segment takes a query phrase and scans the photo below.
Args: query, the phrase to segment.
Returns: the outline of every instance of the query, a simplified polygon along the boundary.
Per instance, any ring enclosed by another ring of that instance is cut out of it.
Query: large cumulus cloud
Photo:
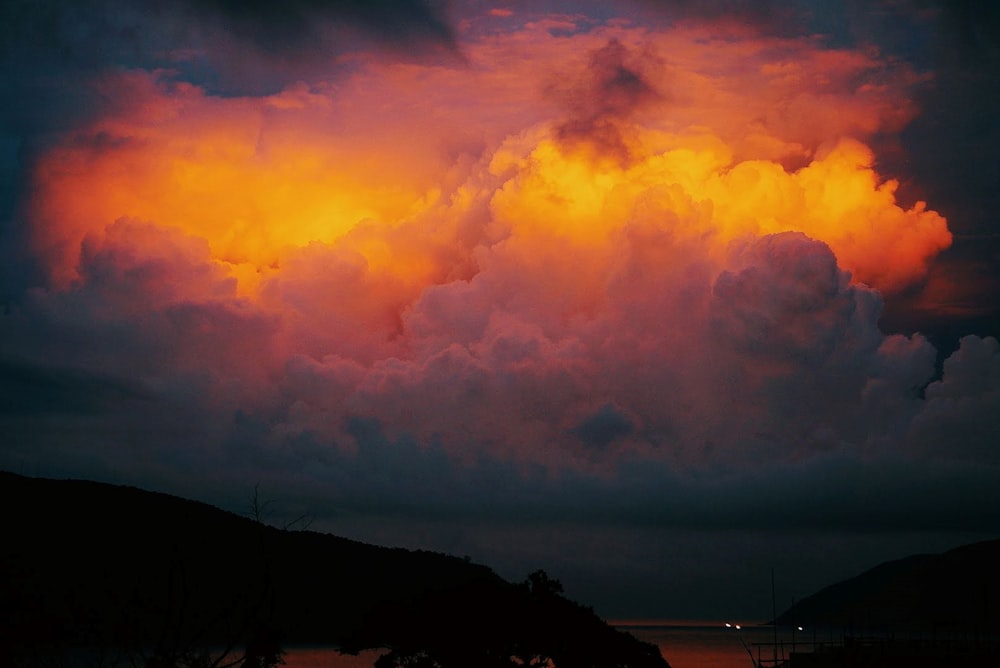
[[[923,79],[913,68],[866,51],[709,22],[648,29],[560,16],[538,18],[501,33],[483,17],[464,25],[463,59],[429,62],[371,59],[325,76],[293,68],[304,79],[275,90],[228,95],[192,82],[186,69],[101,68],[82,85],[102,98],[101,111],[47,136],[33,151],[18,219],[40,276],[8,304],[0,321],[0,396],[12,398],[0,415],[7,438],[0,460],[5,468],[133,482],[225,501],[261,478],[296,507],[369,537],[407,523],[481,520],[495,529],[529,515],[544,523],[696,530],[868,529],[914,531],[960,517],[963,531],[996,526],[997,342],[969,336],[938,370],[936,349],[921,335],[886,334],[878,327],[884,304],[923,286],[935,257],[953,241],[945,219],[925,203],[897,201],[898,183],[879,173],[875,149],[914,118],[911,90]],[[376,14],[342,14],[355,3],[300,3],[267,40],[253,17],[219,1],[197,10],[226,16],[273,59],[306,8],[378,30]],[[502,532],[429,539],[435,546],[497,545]],[[430,36],[444,39],[433,12],[412,2]]]

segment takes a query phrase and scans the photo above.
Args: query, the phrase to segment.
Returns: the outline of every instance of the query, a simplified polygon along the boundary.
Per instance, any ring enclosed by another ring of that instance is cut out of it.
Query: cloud
[[[9,438],[0,465],[143,484],[229,504],[256,479],[280,491],[294,513],[320,512],[322,522],[386,540],[397,529],[414,542],[494,545],[527,515],[580,539],[583,526],[621,527],[638,555],[650,547],[632,531],[893,531],[945,530],[951,518],[970,533],[995,527],[995,463],[995,339],[970,337],[936,374],[937,351],[922,334],[890,334],[879,328],[884,305],[925,289],[953,235],[934,205],[898,197],[902,185],[882,168],[880,147],[919,113],[911,101],[922,76],[910,66],[867,50],[759,28],[695,20],[644,26],[518,11],[455,25],[463,60],[372,58],[334,68],[283,69],[278,51],[295,60],[292,38],[312,13],[405,42],[385,4],[292,3],[271,29],[233,4],[215,3],[193,10],[234,29],[233,38],[164,70],[158,60],[90,70],[77,86],[100,103],[30,146],[17,222],[41,277],[17,292],[0,317],[3,392],[22,396],[0,419]],[[256,39],[283,85],[226,92],[192,72],[199,58],[220,69],[234,67],[229,46]],[[428,11],[413,26],[437,40],[431,9],[414,2],[399,11]]]
[[[300,52],[324,43],[321,27],[326,23],[343,23],[355,25],[392,47],[404,43],[435,42],[450,49],[453,42],[451,28],[433,5],[422,0],[359,2],[348,0],[295,0],[278,5],[262,0],[239,2],[228,0],[189,3],[189,10],[202,15],[219,14],[234,31],[267,51]]]
[[[710,0],[706,2],[699,2],[691,0],[638,0],[636,4],[646,7],[654,14],[661,14],[675,20],[704,21],[708,20],[722,22],[736,28],[750,26],[757,30],[774,30],[780,28],[787,31],[793,26],[798,26],[804,12],[798,11],[800,7],[791,6],[787,3],[769,1],[751,2],[736,0]]]
[[[641,71],[649,65],[643,63],[618,40],[613,37],[602,47],[592,52],[581,81],[561,94],[569,117],[556,128],[557,137],[571,147],[580,140],[587,140],[590,144],[599,146],[600,153],[613,156],[624,163],[630,158],[628,142],[622,134],[623,128],[618,121],[626,121],[638,110],[658,100],[660,96]]]
[[[357,3],[349,0],[292,0],[279,6],[263,1],[237,2],[225,0],[137,3],[130,0],[43,0],[35,2],[12,2],[5,5],[4,15],[6,58],[26,49],[48,58],[61,59],[76,66],[115,65],[149,65],[151,59],[188,49],[212,48],[211,38],[234,36],[245,45],[274,57],[301,57],[309,50],[322,50],[332,55],[341,49],[332,38],[346,36],[334,28],[351,28],[394,48],[417,48],[435,45],[445,49],[453,48],[453,35],[447,21],[434,6],[420,0]]]
[[[612,443],[615,439],[629,435],[633,431],[634,427],[628,419],[615,410],[613,406],[606,405],[593,415],[582,422],[573,430],[573,434],[586,444],[592,447],[605,447]]]
[[[986,463],[994,467],[1000,460],[1000,452],[993,437],[998,427],[996,413],[993,409],[1000,400],[1000,346],[995,338],[968,336],[961,339],[959,349],[945,360],[942,377],[926,387],[926,405],[914,421],[908,435],[908,444],[922,455],[942,459]]]
[[[35,161],[30,215],[35,252],[50,271],[50,286],[34,296],[36,314],[76,308],[95,338],[107,326],[136,350],[132,368],[101,353],[102,365],[157,380],[197,371],[200,396],[258,419],[276,444],[300,435],[345,448],[352,419],[374,420],[390,439],[430,443],[462,461],[488,456],[609,473],[617,457],[640,456],[689,467],[768,456],[793,459],[843,446],[863,448],[865,429],[894,434],[861,395],[869,384],[881,385],[866,396],[894,405],[893,420],[904,420],[913,378],[885,372],[887,355],[912,355],[904,345],[890,346],[876,327],[882,301],[867,284],[889,295],[923,278],[929,261],[951,240],[944,219],[920,203],[904,210],[894,199],[895,183],[880,179],[869,147],[840,135],[894,127],[882,112],[901,92],[890,87],[866,90],[860,107],[853,77],[885,67],[864,54],[821,49],[808,41],[749,37],[736,42],[690,26],[662,32],[614,27],[563,35],[534,25],[519,32],[465,44],[470,63],[445,67],[375,62],[339,83],[294,84],[274,96],[221,97],[160,71],[108,73],[98,81],[110,112],[45,150]],[[799,84],[791,101],[805,110],[847,99],[847,125],[790,127],[764,122],[750,144],[738,132],[763,99],[791,90],[788,77]],[[609,150],[605,122],[628,144],[628,162],[593,160]],[[550,107],[554,77],[573,70],[565,99],[600,102]],[[758,96],[736,72],[769,82]],[[819,92],[801,85],[810,73],[827,77]],[[811,157],[800,167],[785,165],[789,149]],[[497,113],[507,99],[523,116]],[[484,91],[481,97],[462,98],[470,84]],[[461,118],[480,129],[455,132]]]
[[[10,415],[15,415],[99,413],[112,405],[146,398],[146,392],[141,388],[115,378],[104,378],[95,373],[68,368],[55,369],[8,361],[0,361],[0,376],[4,379],[0,389],[3,399],[2,413]]]

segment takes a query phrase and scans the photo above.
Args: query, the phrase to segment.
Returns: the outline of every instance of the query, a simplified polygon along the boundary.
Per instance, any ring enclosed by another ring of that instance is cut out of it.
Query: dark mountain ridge
[[[1000,539],[966,545],[940,554],[923,554],[883,563],[853,578],[831,585],[800,601],[779,616],[777,623],[782,626],[793,625],[821,626],[866,632],[903,631],[926,632],[994,633],[1000,622]]]
[[[85,481],[36,479],[0,472],[3,544],[0,550],[0,665],[13,665],[29,654],[85,647],[141,656],[168,656],[174,665],[195,665],[178,659],[201,647],[249,646],[252,642],[333,644],[355,649],[389,647],[393,653],[382,666],[406,665],[413,656],[433,657],[444,668],[454,665],[511,666],[514,655],[561,657],[560,666],[666,667],[657,649],[607,625],[591,611],[562,597],[557,583],[540,572],[523,584],[507,583],[487,567],[442,554],[377,547],[327,534],[276,529],[202,503],[132,488]]]

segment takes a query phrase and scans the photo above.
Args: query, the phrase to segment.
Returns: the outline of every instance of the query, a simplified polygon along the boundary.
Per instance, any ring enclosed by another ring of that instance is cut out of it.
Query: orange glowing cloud
[[[396,221],[421,209],[435,196],[432,184],[420,181],[415,169],[402,167],[407,150],[396,152],[392,161],[377,160],[357,138],[303,133],[302,122],[314,126],[338,120],[321,114],[328,99],[294,89],[269,99],[214,99],[191,87],[163,84],[155,74],[129,73],[117,83],[129,94],[140,96],[142,102],[119,116],[104,119],[88,132],[49,152],[36,174],[39,185],[36,236],[40,251],[50,259],[54,277],[61,282],[71,277],[80,238],[125,216],[180,230],[208,240],[214,259],[230,266],[244,281],[278,263],[286,249],[339,239],[363,220]]]
[[[626,227],[639,215],[669,217],[674,236],[711,238],[712,255],[722,255],[728,242],[739,238],[795,230],[826,242],[856,279],[892,293],[925,276],[928,261],[951,243],[945,220],[920,202],[906,211],[895,203],[893,181],[881,183],[872,168],[872,154],[862,143],[845,140],[801,169],[790,173],[775,162],[756,160],[733,163],[728,147],[718,140],[684,137],[674,140],[678,146],[657,152],[625,168],[563,152],[553,141],[543,141],[533,150],[517,175],[503,185],[492,200],[495,220],[505,221],[514,234],[552,234],[606,256],[611,236]],[[651,142],[664,142],[664,136],[653,136]]]
[[[921,202],[907,208],[895,200],[896,182],[879,176],[869,138],[901,129],[916,111],[906,99],[916,74],[863,53],[825,48],[815,39],[778,39],[691,26],[659,31],[616,25],[589,28],[564,17],[529,23],[516,32],[468,34],[462,64],[357,63],[349,77],[299,84],[267,97],[218,97],[162,71],[110,73],[103,82],[115,111],[55,143],[37,160],[31,209],[34,249],[49,269],[53,293],[75,295],[123,320],[149,309],[167,311],[178,342],[163,365],[191,369],[202,359],[219,402],[268,402],[274,436],[312,433],[348,445],[347,416],[377,419],[392,437],[407,435],[461,452],[470,441],[544,462],[560,458],[559,444],[583,444],[582,462],[609,445],[662,458],[667,441],[678,460],[717,456],[721,448],[772,448],[775,434],[824,449],[886,405],[887,421],[909,409],[872,388],[905,384],[886,370],[905,356],[927,374],[925,340],[885,338],[876,329],[881,298],[924,280],[930,262],[952,240],[944,219]],[[208,322],[211,312],[254,331],[254,346],[226,345]],[[157,383],[168,371],[149,368]]]
[[[73,278],[81,239],[123,217],[175,228],[208,240],[214,259],[227,265],[246,295],[291,252],[312,242],[336,243],[362,222],[389,231],[434,208],[434,218],[454,218],[452,207],[495,191],[492,228],[543,224],[596,246],[606,242],[606,233],[625,224],[639,198],[647,211],[658,189],[680,187],[695,208],[711,202],[712,218],[698,223],[724,241],[739,235],[797,229],[831,244],[845,268],[879,288],[894,290],[922,277],[928,259],[950,242],[942,219],[919,206],[904,212],[893,201],[894,181],[880,182],[868,148],[842,139],[898,129],[912,113],[903,88],[890,86],[886,67],[862,53],[823,50],[811,41],[719,36],[691,27],[657,34],[637,29],[609,28],[555,37],[542,22],[510,35],[489,35],[467,46],[469,64],[444,67],[375,64],[336,84],[297,85],[265,98],[217,98],[189,85],[171,82],[169,73],[111,75],[101,83],[120,98],[119,110],[47,152],[35,172],[35,244],[59,284]],[[587,160],[560,139],[568,126],[586,136],[609,132],[625,142],[636,163],[619,170],[600,160]],[[426,266],[435,260],[369,237],[357,250],[374,266],[417,275],[422,283],[441,273]],[[640,81],[648,93],[633,111],[630,105],[628,76]],[[570,121],[558,118],[568,108]]]

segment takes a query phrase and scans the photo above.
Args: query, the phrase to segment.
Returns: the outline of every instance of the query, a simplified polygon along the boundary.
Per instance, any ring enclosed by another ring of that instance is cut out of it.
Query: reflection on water
[[[763,626],[744,626],[739,629],[732,627],[728,628],[722,622],[706,622],[672,621],[659,623],[649,622],[624,623],[617,626],[640,639],[657,645],[672,668],[750,668],[754,665],[751,655],[766,665],[773,665],[774,647],[773,628]],[[793,642],[797,651],[807,650],[811,643],[803,643],[804,637],[795,638],[783,633],[779,638],[777,657],[787,656],[793,648]]]
[[[288,649],[284,657],[284,668],[371,668],[382,652],[369,650],[362,652],[356,656],[344,654],[329,648],[300,648]]]
[[[753,664],[747,651],[748,647],[756,658],[758,652],[766,665],[771,657],[773,632],[769,626],[744,626],[739,630],[728,628],[721,622],[616,622],[617,627],[660,648],[660,652],[673,668],[750,668]],[[356,656],[341,654],[334,649],[317,647],[289,648],[285,656],[285,668],[371,668],[381,651],[368,651]],[[800,636],[797,641],[785,634],[779,638],[785,653],[790,652],[794,641],[799,651],[807,649],[812,641]]]
[[[745,626],[739,630],[728,628],[721,622],[670,621],[666,622],[622,622],[615,625],[640,639],[657,645],[672,668],[751,668],[753,664],[747,651],[748,647],[756,658],[758,652],[766,665],[772,657],[773,630],[768,626]],[[331,648],[294,648],[287,650],[285,668],[371,668],[381,652],[370,650],[357,656],[343,655]],[[791,651],[793,642],[798,651],[807,650],[811,645],[812,638],[801,635],[796,639],[786,633],[780,636],[779,657],[782,648],[786,654]]]

